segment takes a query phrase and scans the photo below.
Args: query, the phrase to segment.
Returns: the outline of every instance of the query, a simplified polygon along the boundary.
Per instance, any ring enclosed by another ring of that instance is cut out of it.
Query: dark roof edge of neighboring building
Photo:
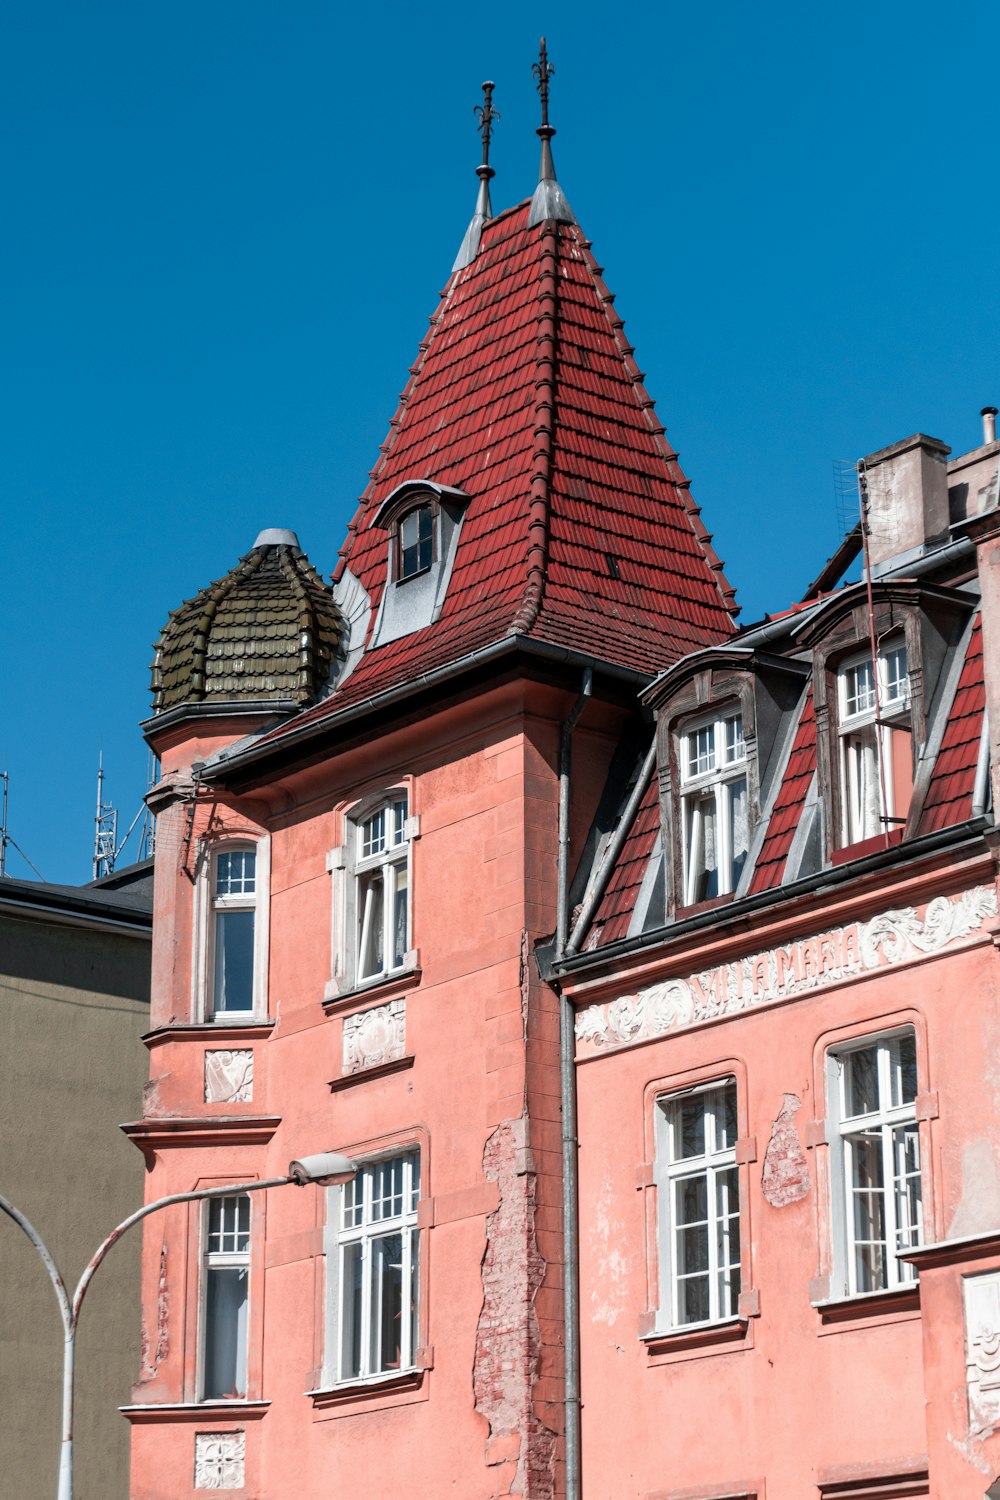
[[[149,941],[152,928],[152,892],[146,881],[152,861],[145,861],[89,885],[79,886],[18,879],[7,876],[0,878],[0,916],[5,916],[117,932]]]

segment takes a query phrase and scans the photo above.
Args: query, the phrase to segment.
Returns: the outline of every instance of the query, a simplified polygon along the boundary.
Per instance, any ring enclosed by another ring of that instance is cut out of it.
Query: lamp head
[[[351,1158],[337,1152],[326,1152],[309,1155],[293,1161],[289,1164],[288,1175],[291,1181],[300,1186],[310,1182],[322,1185],[333,1185],[346,1182],[354,1176],[357,1169],[356,1164]]]

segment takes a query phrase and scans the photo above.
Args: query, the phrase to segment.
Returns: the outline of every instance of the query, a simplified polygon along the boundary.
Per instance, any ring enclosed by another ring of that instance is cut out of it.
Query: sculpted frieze
[[[576,1028],[577,1043],[600,1049],[616,1048],[659,1036],[724,1015],[735,1014],[837,984],[851,978],[933,954],[978,932],[988,918],[997,916],[997,898],[994,886],[979,886],[952,897],[936,896],[921,913],[912,907],[889,910],[865,922],[850,923],[684,977],[671,978],[608,1003],[591,1005],[578,1014]]]

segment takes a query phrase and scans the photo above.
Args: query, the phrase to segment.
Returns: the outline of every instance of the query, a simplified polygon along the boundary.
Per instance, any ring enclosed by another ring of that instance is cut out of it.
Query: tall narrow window
[[[839,672],[841,819],[843,845],[863,841],[905,821],[912,787],[912,764],[909,680],[905,645],[900,640],[878,650],[874,664],[870,653],[847,661]]]
[[[256,851],[243,848],[219,851],[214,857],[212,876],[213,955],[212,970],[212,1012],[216,1017],[252,1013],[254,1006],[254,972],[256,881]]]
[[[660,1099],[657,1127],[661,1316],[664,1324],[675,1327],[730,1318],[736,1315],[741,1282],[738,1171],[735,1158],[737,1131],[735,1081],[728,1081]]]
[[[839,1226],[837,1252],[841,1283],[846,1296],[892,1288],[914,1279],[914,1268],[896,1258],[899,1253],[919,1245],[922,1237],[922,1191],[919,1134],[915,1111],[917,1088],[916,1042],[912,1029],[830,1053],[830,1084],[837,1131],[834,1142],[834,1222]]]
[[[417,1347],[419,1262],[416,1217],[420,1183],[418,1151],[365,1165],[343,1188],[331,1189],[331,1212],[335,1228],[332,1252],[335,1281],[331,1359],[334,1380],[341,1382],[369,1378],[414,1368]]]
[[[244,1398],[247,1390],[247,1330],[250,1248],[251,1202],[248,1194],[234,1194],[210,1200],[206,1206],[203,1277],[202,1400]]]
[[[409,945],[409,847],[407,835],[407,797],[399,794],[353,825],[356,843],[354,867],[356,888],[355,909],[357,929],[357,978],[361,982],[403,969]]]
[[[419,506],[406,513],[398,522],[398,557],[397,580],[404,580],[429,569],[433,560],[434,544],[434,512],[430,503]]]
[[[748,817],[746,755],[742,716],[736,711],[689,726],[680,736],[680,775],[683,839],[683,876],[684,904],[688,905],[733,891],[738,883],[748,851]]]

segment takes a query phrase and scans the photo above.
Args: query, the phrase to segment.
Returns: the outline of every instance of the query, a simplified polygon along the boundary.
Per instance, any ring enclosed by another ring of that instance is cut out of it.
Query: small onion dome
[[[304,554],[293,531],[271,529],[261,532],[254,546],[225,577],[211,584],[171,613],[157,643],[152,668],[153,711],[157,714],[186,705],[258,704],[263,708],[299,708],[317,699],[326,684],[343,629],[330,586],[323,582]]]

